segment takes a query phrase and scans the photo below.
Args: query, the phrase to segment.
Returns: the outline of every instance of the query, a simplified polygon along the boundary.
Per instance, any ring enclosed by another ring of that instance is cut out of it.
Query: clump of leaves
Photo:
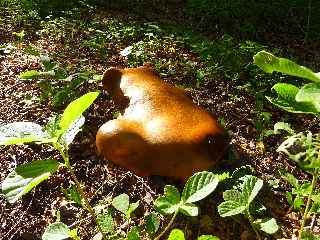
[[[164,194],[156,199],[154,203],[155,209],[162,214],[167,215],[173,215],[169,223],[159,235],[154,239],[160,239],[164,235],[166,231],[170,229],[178,213],[181,213],[188,216],[197,216],[199,211],[198,207],[194,203],[199,201],[203,199],[213,192],[217,186],[220,179],[213,173],[204,171],[195,174],[189,178],[184,187],[182,194],[181,195],[177,188],[171,185],[166,185],[164,189]]]
[[[271,73],[275,71],[294,76],[303,78],[312,81],[312,83],[305,84],[300,88],[288,83],[276,83],[273,87],[277,94],[277,97],[267,97],[271,103],[289,112],[298,113],[313,114],[319,117],[320,109],[320,74],[316,73],[309,69],[284,58],[279,58],[267,52],[263,51],[254,56],[254,63],[267,73]],[[302,185],[291,175],[286,176],[289,183],[293,186],[297,196],[292,202],[292,196],[287,194],[288,201],[293,203],[296,208],[299,208],[305,203],[300,199],[306,195],[308,196],[299,233],[299,239],[302,239],[304,231],[304,226],[308,217],[312,214],[317,214],[319,202],[318,195],[314,194],[316,185],[319,177],[320,161],[320,134],[314,134],[307,132],[296,133],[290,128],[288,124],[282,123],[277,123],[275,128],[284,130],[291,135],[279,147],[277,151],[285,153],[292,160],[302,169],[312,174],[312,179],[311,186],[307,183]],[[313,200],[313,206],[311,204]]]
[[[70,163],[69,150],[69,146],[85,122],[85,119],[82,114],[93,102],[98,96],[99,92],[90,92],[75,100],[68,105],[61,116],[57,116],[51,119],[45,128],[33,122],[15,122],[0,126],[0,145],[9,145],[30,143],[43,144],[49,144],[60,152],[63,159],[62,163],[54,159],[47,159],[34,161],[18,166],[6,177],[1,186],[3,194],[10,203],[14,203],[24,195],[29,192],[35,187],[63,167],[67,168],[78,192],[84,207],[88,210],[92,217],[97,221],[95,213],[83,191],[83,188],[78,180]],[[71,232],[65,224],[59,222],[50,225],[43,236],[43,239],[64,239],[66,235],[70,236]],[[102,232],[100,225],[98,224],[99,231]]]
[[[41,89],[42,93],[39,98],[40,101],[46,101],[50,100],[50,102],[54,107],[58,107],[63,106],[80,96],[79,88],[85,83],[90,81],[96,82],[102,78],[98,75],[95,75],[91,72],[81,72],[68,75],[66,70],[58,65],[57,63],[51,61],[48,55],[42,55],[37,51],[32,53],[39,57],[39,60],[41,64],[41,70],[28,70],[24,72],[20,73],[19,77],[24,80],[36,80],[38,85]]]
[[[232,216],[240,214],[244,215],[249,221],[252,227],[256,234],[258,239],[262,239],[260,235],[259,231],[262,231],[268,234],[272,234],[278,231],[278,226],[274,218],[255,219],[254,214],[262,212],[266,208],[258,202],[254,202],[254,200],[263,185],[263,181],[255,176],[247,175],[239,179],[241,182],[231,190],[228,190],[223,193],[224,202],[218,206],[218,211],[221,217],[225,217]]]

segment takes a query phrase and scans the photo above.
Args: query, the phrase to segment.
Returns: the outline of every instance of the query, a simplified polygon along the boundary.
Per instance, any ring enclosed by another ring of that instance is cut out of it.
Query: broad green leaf
[[[154,206],[156,210],[163,214],[171,214],[178,210],[179,209],[180,201],[180,194],[178,190],[173,186],[169,185],[166,185],[164,189],[164,195],[157,198],[154,203]]]
[[[70,237],[70,231],[67,225],[61,222],[56,222],[54,223],[49,225],[42,236],[42,240],[61,240],[66,239]]]
[[[181,200],[186,203],[191,203],[196,202],[206,197],[214,191],[218,184],[219,180],[213,173],[204,171],[195,174],[191,177],[188,180],[183,190]]]
[[[310,193],[311,195],[312,190],[312,186],[311,182],[307,181],[303,183],[296,188],[293,188],[292,190],[292,194],[294,194],[307,197],[307,195],[308,197]]]
[[[198,216],[199,210],[197,206],[195,204],[191,203],[185,203],[181,204],[179,208],[179,212],[183,213],[184,215],[191,216]]]
[[[93,102],[98,96],[100,94],[97,92],[90,92],[75,100],[68,105],[65,110],[61,117],[60,124],[60,129],[61,133],[65,132],[70,126],[72,124],[79,118],[82,114]]]
[[[131,228],[127,235],[127,240],[139,240],[140,238],[139,234],[139,230],[138,227],[135,226]]]
[[[114,222],[112,216],[110,212],[106,212],[98,214],[97,215],[97,220],[99,225],[104,233],[110,233],[114,232]]]
[[[227,190],[224,192],[223,193],[223,198],[225,201],[229,201],[238,202],[240,204],[245,204],[243,198],[242,193],[237,190],[233,189],[231,190]]]
[[[52,137],[50,138],[57,138],[59,136],[60,124],[61,116],[60,114],[52,117],[48,122],[45,127],[46,132]]]
[[[114,198],[113,198],[112,202],[112,206],[119,211],[125,214],[126,214],[129,207],[129,196],[126,194],[120,194],[120,195]]]
[[[295,134],[294,130],[292,129],[288,123],[282,122],[277,122],[274,126],[274,130],[275,134],[277,134],[281,133],[280,130],[283,130],[287,132],[292,135]]]
[[[19,77],[22,79],[34,79],[40,76],[42,74],[39,71],[35,70],[31,70],[27,71],[20,73]]]
[[[320,113],[320,83],[311,83],[303,86],[299,91],[296,96],[296,101],[301,102],[311,102]]]
[[[243,181],[243,184],[241,185],[242,189],[242,193],[247,205],[249,205],[253,200],[256,196],[262,187],[263,185],[263,181],[255,176],[247,175],[239,179]]]
[[[25,143],[33,142],[42,143],[48,143],[52,141],[53,141],[47,133],[43,131],[41,126],[35,123],[31,122],[14,122],[4,125],[0,126],[0,145],[11,145]]]
[[[85,118],[82,116],[79,117],[79,118],[74,121],[61,137],[59,140],[61,142],[66,143],[63,145],[69,146],[73,141],[76,135],[81,131],[81,127],[83,126],[85,122]]]
[[[184,234],[182,230],[178,229],[173,229],[170,233],[168,240],[185,240]]]
[[[12,203],[16,202],[20,197],[27,193],[40,183],[45,180],[55,172],[56,172],[60,164],[57,160],[43,160],[33,161],[33,162],[18,166],[15,170],[10,173],[2,183],[2,191],[5,195],[9,202]]]
[[[278,95],[277,98],[271,97],[266,97],[270,102],[278,107],[283,109],[289,112],[298,113],[318,114],[318,111],[316,107],[310,102],[297,102],[296,100],[296,96],[298,93],[300,89],[293,85],[285,83],[278,83],[274,85],[272,89],[275,90]]]
[[[158,216],[155,213],[151,213],[149,214],[145,217],[146,225],[146,229],[149,234],[154,234],[158,231],[160,224],[160,220]]]
[[[298,196],[296,196],[293,202],[293,206],[295,210],[297,210],[301,209],[302,206],[304,206],[304,201],[302,197]]]
[[[78,234],[79,229],[77,228],[75,228],[71,230],[70,233],[70,238],[73,240],[81,240],[79,236],[79,232]]]
[[[295,63],[294,62],[284,58],[279,58],[265,51],[261,51],[254,56],[254,63],[267,73],[271,73],[275,71],[290,75],[308,79],[315,82],[319,82],[320,80],[320,75],[319,73],[315,73],[311,70],[305,67],[299,65]]]
[[[268,218],[264,219],[259,219],[254,222],[254,223],[258,228],[260,230],[268,234],[273,234],[277,232],[279,228],[275,219],[273,218]]]
[[[218,237],[210,235],[202,235],[198,237],[197,240],[220,240]]]
[[[133,213],[138,207],[140,202],[138,199],[138,201],[134,203],[130,203],[129,206],[129,207],[126,214],[127,218],[130,218],[131,213]]]
[[[246,206],[239,204],[241,203],[230,201],[224,201],[226,202],[222,202],[218,207],[218,212],[221,217],[225,217],[237,215],[242,213],[246,210]]]
[[[279,173],[283,179],[284,178],[292,187],[296,188],[299,188],[300,185],[298,179],[292,174],[284,170],[280,170]]]

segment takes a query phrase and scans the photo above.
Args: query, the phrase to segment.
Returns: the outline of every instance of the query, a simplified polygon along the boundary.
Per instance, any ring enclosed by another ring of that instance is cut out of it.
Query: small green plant
[[[62,115],[52,118],[44,128],[37,124],[32,122],[15,122],[0,126],[0,145],[9,145],[30,143],[43,144],[48,144],[55,148],[62,155],[63,163],[53,159],[47,159],[34,161],[16,167],[4,180],[1,187],[5,197],[10,203],[14,203],[24,195],[29,192],[40,183],[47,179],[60,168],[65,167],[69,172],[81,199],[81,203],[88,211],[97,224],[99,231],[104,235],[97,219],[95,212],[84,193],[83,189],[74,172],[73,168],[70,163],[69,150],[69,146],[83,125],[85,120],[82,114],[93,102],[98,96],[99,92],[90,92],[75,100],[68,105]],[[52,237],[60,232],[63,236],[71,236],[67,226],[60,222],[49,225],[42,239],[62,239],[65,237],[57,238]]]
[[[100,75],[95,75],[91,72],[81,72],[68,75],[66,70],[62,68],[56,63],[52,62],[47,55],[41,55],[37,52],[33,53],[38,55],[41,65],[42,70],[28,70],[24,72],[20,73],[19,78],[26,80],[31,80],[35,79],[42,92],[43,93],[39,96],[41,102],[51,100],[51,104],[55,107],[60,107],[65,105],[76,98],[79,97],[80,93],[78,90],[83,84],[90,81],[96,82],[100,80]]]
[[[213,192],[217,186],[219,181],[219,177],[212,173],[204,171],[195,174],[189,178],[184,187],[182,194],[180,194],[177,188],[171,185],[166,185],[164,189],[164,194],[156,199],[154,203],[155,209],[162,214],[167,215],[173,215],[169,223],[164,229],[155,239],[157,240],[161,238],[171,227],[178,213],[181,213],[188,216],[197,216],[199,209],[194,203],[203,199]]]
[[[287,198],[297,209],[304,205],[303,197],[307,195],[307,202],[305,207],[298,239],[302,239],[305,232],[304,229],[305,224],[310,215],[318,213],[319,197],[315,190],[320,172],[320,133],[314,134],[310,132],[304,133],[305,132],[295,133],[287,123],[277,123],[274,130],[284,130],[291,134],[279,147],[277,151],[285,153],[292,160],[302,169],[312,174],[312,180],[311,184],[306,182],[301,185],[292,175],[286,175],[288,182],[292,185],[297,196],[293,201],[291,193],[287,194]],[[313,114],[319,117],[320,109],[320,74],[316,73],[309,69],[284,58],[279,58],[267,52],[263,51],[254,56],[254,63],[267,73],[279,72],[293,76],[303,78],[313,82],[308,83],[299,88],[294,85],[286,83],[278,83],[274,85],[272,89],[276,91],[278,97],[266,97],[271,103],[288,112],[297,113]],[[308,234],[312,234],[310,231]]]
[[[260,235],[259,231],[262,231],[268,234],[273,234],[278,231],[278,226],[274,218],[255,219],[254,214],[260,213],[265,210],[264,206],[258,202],[254,202],[254,200],[263,185],[263,181],[257,177],[249,175],[245,175],[239,179],[241,182],[231,190],[228,190],[223,193],[224,202],[218,206],[218,211],[221,217],[225,217],[232,216],[240,214],[244,215],[249,221],[259,240],[262,239]]]

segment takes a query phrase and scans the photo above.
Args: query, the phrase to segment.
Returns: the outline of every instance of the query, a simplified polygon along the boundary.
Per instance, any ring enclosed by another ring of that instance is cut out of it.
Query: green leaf
[[[78,192],[75,186],[76,185],[72,185],[67,189],[62,189],[62,191],[65,195],[67,197],[72,201],[79,205],[80,206],[82,205],[81,196]]]
[[[199,210],[197,206],[195,204],[191,203],[184,203],[179,206],[179,212],[183,213],[184,215],[191,216],[198,216]]]
[[[97,214],[97,221],[99,225],[104,233],[110,233],[114,232],[114,222],[111,214],[109,211],[107,212]]]
[[[164,189],[164,195],[157,198],[154,203],[154,206],[157,211],[163,214],[171,214],[178,210],[179,209],[180,201],[180,194],[178,190],[173,186],[169,185],[166,185]]]
[[[220,240],[218,237],[210,235],[202,235],[198,237],[197,240]]]
[[[74,121],[60,138],[60,142],[64,143],[63,145],[69,146],[73,141],[76,135],[81,131],[81,127],[83,126],[85,122],[85,118],[82,116],[79,117],[79,118]]]
[[[78,234],[79,229],[77,228],[75,228],[71,230],[70,233],[70,238],[73,240],[81,240]]]
[[[279,173],[283,179],[284,178],[292,187],[296,188],[299,188],[300,185],[298,179],[292,174],[284,170],[280,170]]]
[[[26,71],[19,74],[19,77],[22,79],[34,79],[40,76],[42,74],[39,71],[35,70],[28,70],[30,71]]]
[[[15,122],[0,126],[0,145],[11,145],[25,143],[33,142],[40,143],[48,143],[53,141],[47,133],[43,131],[41,126],[35,123],[31,122]]]
[[[246,206],[242,205],[238,202],[230,201],[224,201],[226,202],[222,202],[218,207],[218,212],[221,217],[225,217],[237,215],[242,213],[246,210]]]
[[[114,198],[113,198],[112,202],[112,206],[119,211],[125,214],[126,214],[129,207],[129,196],[126,194],[120,194],[120,195]]]
[[[45,180],[55,172],[56,172],[60,164],[57,160],[43,160],[33,161],[33,162],[18,166],[15,170],[10,173],[2,183],[2,191],[5,195],[9,202],[12,203],[16,202],[19,198],[30,191],[36,186],[40,183]]]
[[[289,112],[297,113],[301,113],[318,114],[318,111],[316,107],[310,102],[300,102],[296,101],[296,96],[298,93],[300,89],[293,85],[285,83],[278,83],[274,85],[272,89],[275,90],[278,95],[278,97],[277,98],[271,97],[266,97],[270,102],[278,107],[283,109]]]
[[[320,240],[320,235],[316,235],[312,232],[309,230],[304,230],[302,233],[302,235],[301,240]]]
[[[263,181],[255,176],[247,175],[239,179],[243,181],[243,184],[241,185],[242,191],[242,195],[243,195],[247,205],[249,205],[253,200],[256,196],[262,187],[263,185]]]
[[[296,96],[296,101],[301,102],[311,102],[320,113],[320,83],[311,83],[303,86],[299,91]]]
[[[148,214],[145,218],[146,224],[146,229],[148,233],[152,235],[153,234],[154,234],[158,231],[160,224],[160,220],[158,216],[154,213],[152,213]]]
[[[297,210],[301,209],[302,206],[304,206],[304,202],[303,198],[299,197],[301,196],[296,196],[293,202],[293,206],[295,210]]]
[[[131,213],[133,213],[138,207],[140,202],[138,199],[138,201],[134,203],[130,203],[129,207],[126,214],[126,216],[129,220]]]
[[[178,229],[173,229],[170,233],[168,240],[185,240],[184,234],[182,230]]]
[[[255,221],[254,220],[254,224],[258,227],[258,229],[268,234],[273,234],[277,232],[279,228],[275,219],[273,218],[267,218],[265,219],[259,219]]]
[[[127,239],[130,240],[140,240],[139,231],[138,227],[135,226],[131,228],[127,235]]]
[[[54,223],[49,225],[42,236],[42,240],[61,240],[66,239],[70,237],[70,231],[67,225],[61,222],[56,222]]]
[[[319,73],[315,73],[311,70],[305,67],[299,65],[295,63],[294,62],[284,58],[279,58],[265,51],[261,51],[254,56],[254,64],[258,66],[263,70],[268,73],[273,73],[271,72],[275,71],[290,75],[308,79],[315,82],[319,82],[320,80],[320,75]]]
[[[230,190],[226,190],[223,194],[223,199],[226,201],[232,201],[240,203],[238,204],[242,204],[244,203],[242,193],[237,190],[234,189]]]
[[[60,129],[61,133],[65,132],[82,114],[93,102],[98,96],[100,94],[97,92],[90,92],[75,100],[68,105],[61,117],[60,124]]]
[[[218,184],[219,180],[213,173],[204,171],[203,172],[199,172],[195,174],[191,177],[188,180],[183,190],[181,200],[186,203],[191,203],[196,202],[206,197],[214,191]]]
[[[274,130],[275,134],[277,134],[281,133],[280,130],[283,130],[287,132],[292,135],[295,134],[294,130],[292,129],[288,123],[282,122],[277,122],[274,126]]]

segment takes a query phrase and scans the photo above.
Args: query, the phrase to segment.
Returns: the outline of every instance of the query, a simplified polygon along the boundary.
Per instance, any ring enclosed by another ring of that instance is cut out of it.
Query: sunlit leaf
[[[19,74],[19,77],[22,79],[34,79],[40,76],[42,74],[39,71],[35,70],[30,70],[23,72]]]
[[[152,213],[148,214],[145,218],[146,224],[146,229],[149,234],[153,234],[157,232],[159,228],[160,224],[160,220],[158,216],[154,213]]]
[[[168,240],[185,240],[184,234],[182,230],[178,229],[173,229],[170,233]]]
[[[267,73],[271,73],[275,71],[287,74],[293,76],[295,76],[308,79],[315,82],[319,82],[320,80],[320,75],[319,73],[315,73],[311,70],[305,67],[299,65],[287,59],[277,57],[265,51],[261,51],[255,55],[254,58],[254,63]]]
[[[254,223],[258,228],[260,230],[268,234],[273,234],[277,232],[279,228],[275,219],[273,218],[268,218],[264,219],[259,219],[254,222]]]
[[[119,211],[125,214],[126,214],[129,207],[129,196],[126,194],[120,194],[120,195],[114,198],[113,198],[112,202],[112,206]]]
[[[299,91],[296,96],[296,101],[301,102],[309,102],[313,104],[319,113],[320,111],[320,83],[311,83],[303,86]]]
[[[274,126],[274,132],[277,134],[279,134],[281,129],[282,130],[283,130],[287,132],[292,135],[293,134],[295,133],[293,129],[292,129],[288,123],[282,122],[277,122]]]
[[[62,240],[66,239],[70,237],[70,230],[67,225],[61,222],[56,222],[54,223],[49,225],[42,236],[42,240]]]
[[[43,160],[33,161],[33,162],[18,166],[15,170],[10,173],[9,174],[2,183],[2,191],[5,195],[9,202],[12,203],[16,202],[19,198],[30,191],[36,186],[40,183],[48,178],[55,172],[56,172],[60,164],[57,160]]]

